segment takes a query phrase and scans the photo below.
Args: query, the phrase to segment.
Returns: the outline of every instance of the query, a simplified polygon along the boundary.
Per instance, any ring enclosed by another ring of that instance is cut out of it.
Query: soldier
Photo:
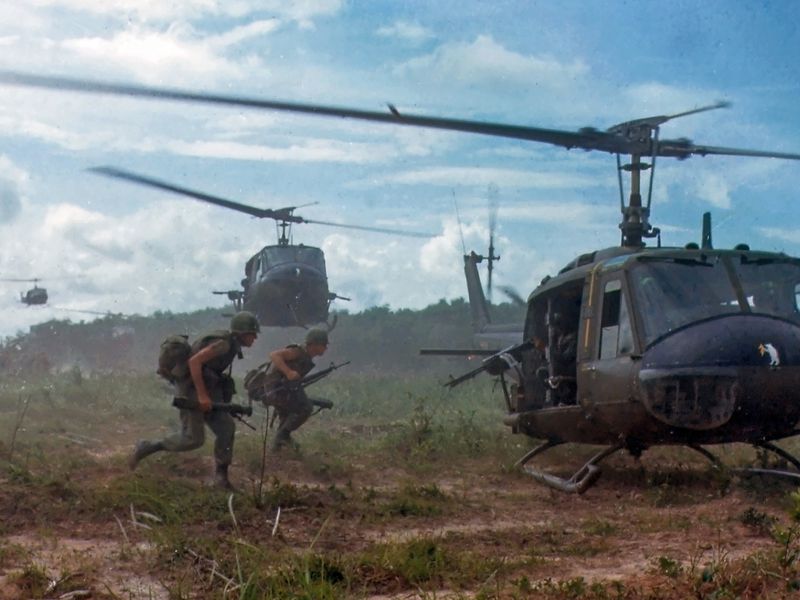
[[[328,334],[326,330],[314,328],[308,331],[303,345],[291,345],[271,352],[269,356],[271,363],[266,375],[266,385],[268,396],[264,399],[264,404],[275,406],[279,420],[279,426],[272,444],[272,450],[277,451],[287,444],[293,443],[290,433],[300,427],[313,413],[313,405],[302,387],[289,390],[279,388],[287,382],[299,381],[309,373],[315,366],[313,358],[324,355],[328,345]]]
[[[139,440],[129,460],[129,467],[133,470],[143,458],[158,451],[183,452],[201,447],[204,442],[204,425],[208,425],[215,436],[214,456],[216,465],[214,485],[226,489],[233,489],[228,477],[228,469],[232,459],[235,430],[235,424],[231,415],[226,412],[212,409],[212,403],[230,403],[235,390],[230,371],[235,358],[242,358],[241,348],[252,346],[261,330],[257,318],[250,312],[242,311],[232,317],[229,330],[214,331],[199,338],[193,345],[188,364],[189,375],[175,382],[176,396],[196,401],[199,410],[179,409],[181,429],[159,441]]]

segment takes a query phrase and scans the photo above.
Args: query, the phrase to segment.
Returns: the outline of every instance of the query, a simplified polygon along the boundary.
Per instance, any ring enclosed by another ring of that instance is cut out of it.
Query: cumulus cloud
[[[572,85],[572,81],[586,75],[589,67],[579,59],[569,62],[562,62],[553,57],[545,56],[524,55],[508,49],[498,43],[490,35],[479,35],[472,43],[450,42],[441,45],[430,54],[418,57],[404,63],[395,68],[396,74],[405,76],[409,75],[418,76],[424,75],[462,84],[474,84],[489,85],[499,83],[530,86],[562,87]]]
[[[91,36],[64,40],[60,46],[80,59],[131,73],[140,81],[157,84],[191,81],[200,76],[206,79],[240,74],[240,65],[221,56],[220,47],[224,48],[226,34],[207,40],[186,24],[174,24],[164,32],[137,27],[118,32],[110,37]],[[240,32],[228,32],[233,39],[246,33],[253,35],[254,31]]]
[[[430,167],[416,170],[402,172],[367,181],[353,182],[352,187],[364,187],[389,184],[425,184],[442,186],[475,185],[485,186],[496,181],[502,181],[505,187],[551,189],[575,189],[596,186],[598,181],[593,177],[576,174],[572,172],[541,172],[500,168],[444,167]]]
[[[768,238],[785,242],[788,242],[792,244],[800,244],[800,229],[796,228],[763,227],[762,227],[755,228],[762,235]]]
[[[166,22],[224,16],[240,18],[257,12],[272,14],[286,20],[293,21],[302,27],[313,27],[315,18],[332,16],[340,10],[343,4],[341,0],[184,0],[178,2],[166,2],[162,0],[26,0],[27,4],[37,8],[57,8],[80,13],[114,17],[126,20],[136,20],[142,22]]]
[[[242,160],[283,162],[281,161],[346,163],[357,164],[382,162],[397,154],[397,150],[387,144],[379,144],[344,142],[333,140],[309,139],[298,143],[292,143],[285,147],[269,146],[229,141],[204,141],[188,142],[172,140],[167,140],[158,147],[176,154],[188,156],[220,158]]]
[[[433,37],[433,32],[419,24],[406,21],[397,21],[391,25],[381,27],[377,30],[377,34],[382,37],[395,38],[405,40],[414,43],[420,43]]]
[[[16,220],[20,213],[22,208],[22,189],[27,180],[27,174],[23,170],[19,168],[9,159],[5,156],[0,155],[0,224],[7,224]]]

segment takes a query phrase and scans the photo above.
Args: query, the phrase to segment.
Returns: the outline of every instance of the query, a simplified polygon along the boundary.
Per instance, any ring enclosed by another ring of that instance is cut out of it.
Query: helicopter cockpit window
[[[605,285],[604,292],[601,325],[600,350],[600,359],[606,359],[613,358],[619,355],[630,354],[633,350],[633,336],[627,306],[622,293],[621,280],[612,280]]]
[[[288,246],[274,246],[265,248],[263,252],[264,257],[263,266],[264,270],[283,264],[290,263],[301,263],[325,273],[324,255],[318,247],[286,245]]]
[[[800,312],[798,305],[800,298],[800,264],[793,260],[769,259],[751,261],[733,261],[736,272],[751,310],[755,314],[765,314],[800,321]]]
[[[700,320],[724,314],[745,311],[779,317],[800,322],[799,300],[800,290],[800,263],[792,259],[776,258],[729,260],[733,267],[730,273],[719,256],[711,256],[708,261],[670,259],[641,261],[631,272],[631,282],[642,317],[645,339],[648,344],[675,329]],[[740,287],[748,306],[740,306],[735,285]]]

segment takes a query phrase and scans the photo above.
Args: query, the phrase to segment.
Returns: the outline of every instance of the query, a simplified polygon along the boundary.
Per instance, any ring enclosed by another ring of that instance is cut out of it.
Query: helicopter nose
[[[700,322],[681,329],[662,339],[649,348],[643,357],[639,378],[645,407],[656,418],[672,426],[697,430],[709,430],[725,426],[749,430],[757,437],[793,429],[800,415],[800,404],[796,400],[796,392],[800,387],[800,327],[788,321],[753,314],[735,314]]]

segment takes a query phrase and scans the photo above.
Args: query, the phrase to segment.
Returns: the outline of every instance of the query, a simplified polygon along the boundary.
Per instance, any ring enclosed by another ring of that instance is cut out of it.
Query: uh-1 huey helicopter
[[[103,166],[89,169],[94,173],[189,197],[260,218],[274,219],[278,233],[277,244],[267,245],[247,260],[244,268],[245,276],[241,281],[242,290],[213,291],[214,294],[226,295],[233,303],[235,310],[248,310],[256,314],[261,325],[267,327],[287,327],[326,323],[330,330],[336,321],[328,322],[330,304],[337,299],[350,300],[329,290],[325,259],[322,248],[293,243],[291,229],[293,224],[312,224],[414,237],[430,237],[430,234],[375,227],[306,219],[293,213],[299,206],[274,209],[264,209],[243,204],[114,167]]]
[[[43,305],[47,303],[48,299],[48,294],[46,289],[38,286],[38,282],[42,280],[39,278],[2,278],[0,281],[6,282],[29,283],[34,283],[34,287],[24,292],[20,292],[20,302],[28,306],[37,305]]]
[[[521,341],[499,351],[489,350],[482,366],[450,382],[451,387],[484,371],[500,377],[509,412],[504,422],[514,431],[544,441],[517,462],[537,480],[563,491],[582,493],[597,480],[600,461],[624,448],[635,456],[654,445],[685,445],[716,462],[715,456],[703,445],[742,442],[772,452],[800,470],[800,460],[773,443],[798,434],[800,374],[800,260],[781,253],[754,251],[743,245],[730,249],[713,249],[708,218],[701,244],[662,248],[659,230],[649,223],[656,159],[714,155],[745,156],[800,160],[800,155],[695,144],[686,138],[660,139],[660,126],[676,118],[726,106],[725,102],[676,114],[626,121],[603,131],[592,128],[570,131],[406,114],[391,106],[384,112],[35,75],[0,72],[0,83],[55,89],[267,109],[482,134],[616,154],[622,218],[620,246],[583,253],[529,294]],[[530,459],[565,442],[606,446],[567,479],[532,467]],[[641,173],[650,170],[647,204],[642,204]],[[622,171],[630,174],[629,200],[625,204]],[[657,247],[646,247],[647,239],[657,239]],[[630,156],[630,161],[622,165],[621,155]]]

